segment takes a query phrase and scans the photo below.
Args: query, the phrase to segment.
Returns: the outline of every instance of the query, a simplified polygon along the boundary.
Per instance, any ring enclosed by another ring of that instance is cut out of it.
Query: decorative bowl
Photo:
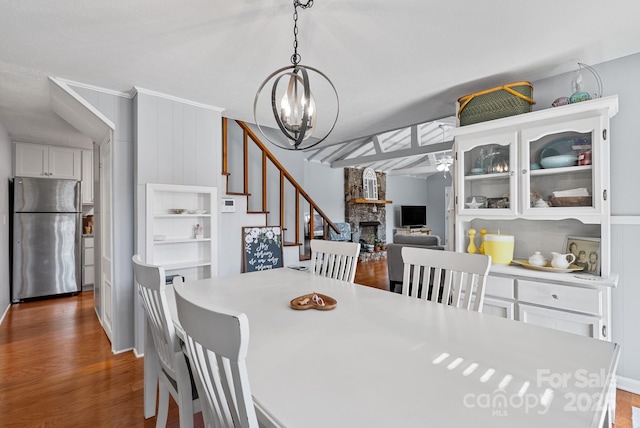
[[[182,214],[187,211],[186,209],[182,208],[173,208],[175,209],[170,209],[170,212],[174,214]]]
[[[545,157],[540,160],[540,163],[543,168],[557,168],[573,166],[577,164],[578,156],[575,154],[564,154],[562,155],[558,155]]]

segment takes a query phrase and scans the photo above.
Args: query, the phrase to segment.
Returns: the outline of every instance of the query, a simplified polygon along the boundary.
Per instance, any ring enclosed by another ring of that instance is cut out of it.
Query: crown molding
[[[54,77],[58,81],[64,83],[68,85],[82,88],[92,90],[98,92],[104,93],[129,99],[133,98],[134,94],[130,92],[125,92],[113,90],[101,87],[83,83],[62,78],[58,77]]]
[[[133,89],[134,93],[133,97],[138,94],[142,94],[149,95],[174,101],[190,105],[197,107],[206,109],[211,110],[222,113],[226,109],[218,107],[196,102],[189,100],[166,94],[146,89],[136,86],[135,85]]]

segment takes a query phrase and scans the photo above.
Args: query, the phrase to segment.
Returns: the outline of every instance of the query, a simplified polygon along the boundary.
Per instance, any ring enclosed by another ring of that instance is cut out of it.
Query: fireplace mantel
[[[393,202],[389,200],[374,200],[368,199],[354,198],[350,198],[346,200],[348,201],[346,202],[352,203],[356,203],[365,204],[369,203],[370,204],[390,204]]]

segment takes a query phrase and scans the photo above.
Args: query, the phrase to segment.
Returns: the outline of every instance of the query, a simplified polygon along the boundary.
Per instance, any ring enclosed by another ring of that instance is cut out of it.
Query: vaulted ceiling
[[[575,69],[577,61],[593,64],[640,52],[640,32],[637,25],[640,3],[636,0],[606,2],[591,0],[540,0],[532,3],[519,0],[482,2],[467,0],[454,2],[415,0],[396,2],[381,0],[315,0],[312,8],[299,11],[299,50],[303,63],[318,68],[331,77],[340,97],[340,118],[331,136],[308,158],[335,166],[347,166],[358,156],[362,163],[391,173],[426,168],[445,155],[446,128],[453,125],[454,102],[459,96],[511,81],[540,79]],[[195,0],[187,2],[172,0],[73,0],[64,2],[32,1],[0,1],[0,120],[14,141],[44,142],[49,144],[84,145],[88,139],[53,113],[50,106],[47,79],[48,75],[124,93],[136,86],[196,102],[225,108],[224,116],[253,123],[252,105],[255,93],[263,79],[275,69],[288,65],[293,49],[293,2],[289,0]],[[435,153],[425,153],[424,144],[439,144]]]

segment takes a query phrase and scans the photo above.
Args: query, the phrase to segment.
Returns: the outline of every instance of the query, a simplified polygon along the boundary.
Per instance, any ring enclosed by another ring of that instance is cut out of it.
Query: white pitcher
[[[566,254],[563,254],[555,252],[551,252],[552,257],[551,263],[552,267],[560,269],[565,269],[569,267],[575,260],[575,255],[570,253]]]

